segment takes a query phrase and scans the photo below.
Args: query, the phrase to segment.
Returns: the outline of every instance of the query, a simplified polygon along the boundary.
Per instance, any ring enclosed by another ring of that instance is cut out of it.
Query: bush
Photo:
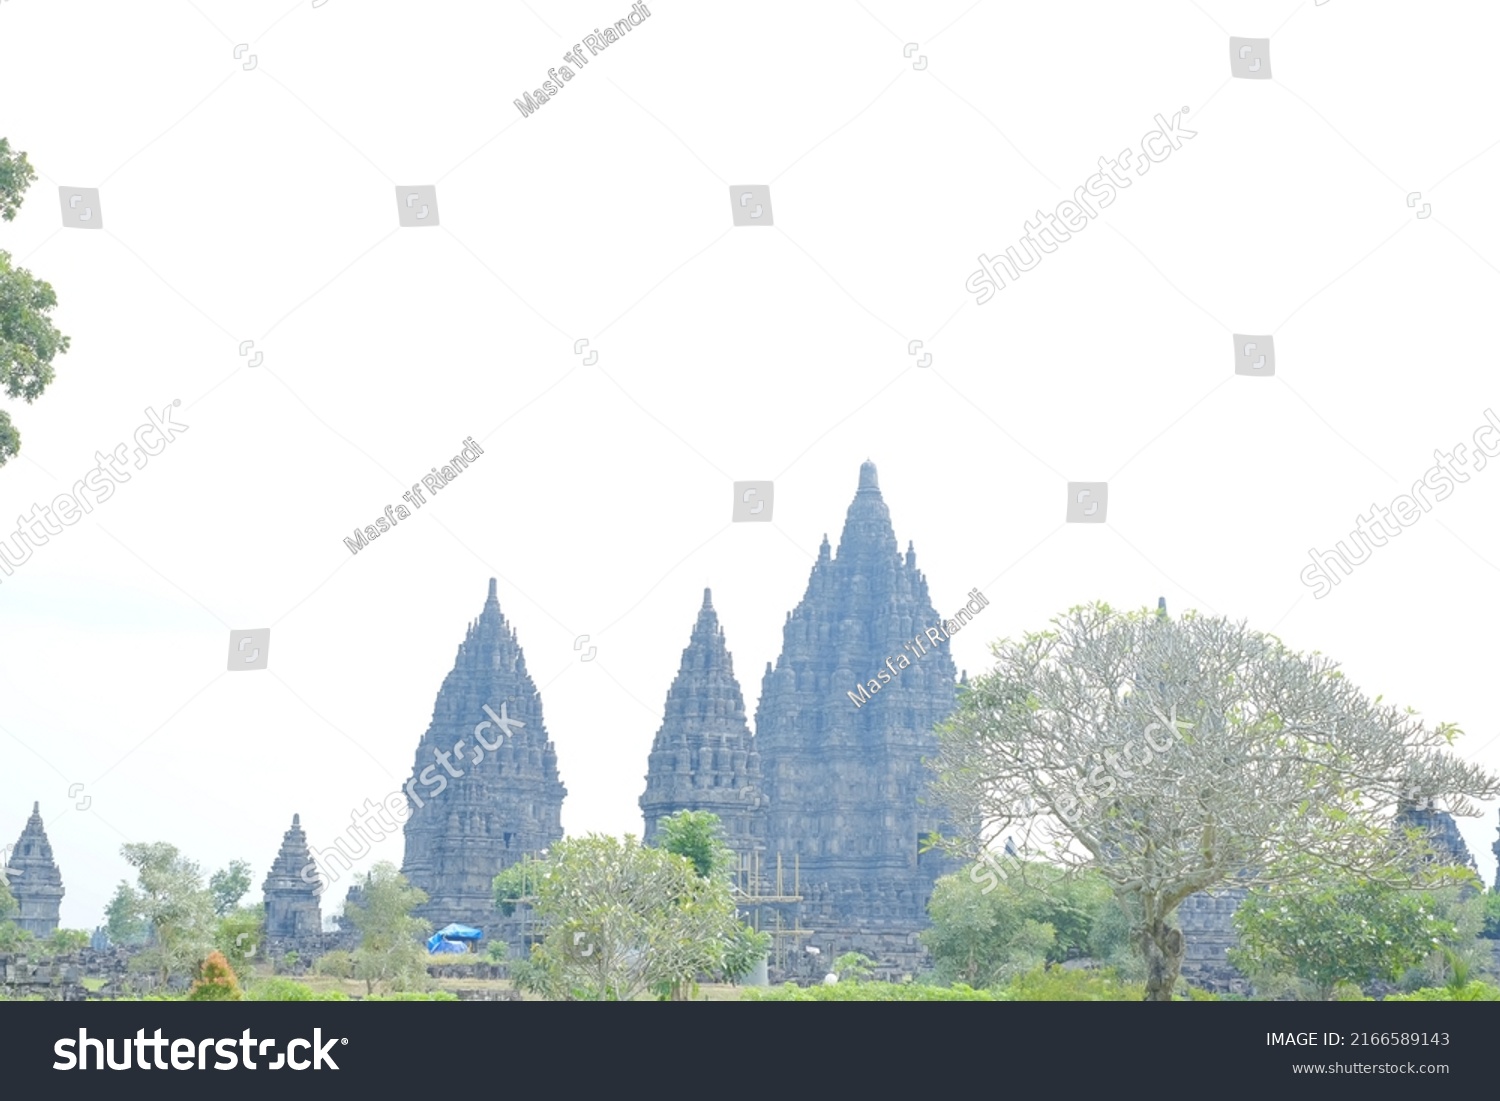
[[[189,1001],[243,1000],[243,994],[233,971],[223,954],[213,950],[200,966],[199,977],[193,984],[187,996]]]
[[[743,990],[742,1001],[797,1001],[820,1002],[847,1001],[997,1001],[1005,999],[991,992],[973,989],[962,984],[946,987],[909,983],[842,983],[800,988],[791,983],[775,988]]]
[[[270,978],[258,981],[251,985],[247,994],[247,1000],[256,1001],[279,1001],[292,1002],[315,1001],[349,1001],[348,995],[339,991],[318,992],[306,985],[292,980],[280,978]]]
[[[53,932],[45,944],[45,949],[54,955],[68,955],[86,948],[90,945],[90,934],[81,930],[71,930],[59,928]]]
[[[1092,970],[1068,970],[1058,967],[1048,969],[1038,968],[1012,979],[1003,990],[1006,1000],[1017,1001],[1143,1001],[1145,994],[1145,984],[1122,982],[1114,969]]]
[[[0,952],[8,953],[29,951],[34,941],[32,934],[12,922],[6,921],[0,921]]]
[[[391,1001],[404,1002],[421,1001],[454,1002],[459,1000],[456,995],[445,991],[435,991],[431,992],[402,992],[369,996],[363,1000],[368,1001]]]
[[[1500,939],[1500,890],[1493,889],[1484,896],[1484,921],[1481,936],[1488,939]]]
[[[315,968],[316,973],[320,975],[342,979],[352,979],[354,974],[354,961],[351,953],[341,950],[335,950],[325,954],[316,961]]]
[[[849,952],[841,955],[833,963],[832,971],[839,976],[840,981],[855,982],[863,982],[869,979],[876,963],[861,953]]]
[[[1388,996],[1383,1000],[1391,1002],[1477,1001],[1500,1002],[1500,987],[1479,981],[1473,981],[1457,989],[1446,987],[1429,987],[1403,994],[1393,994]]]

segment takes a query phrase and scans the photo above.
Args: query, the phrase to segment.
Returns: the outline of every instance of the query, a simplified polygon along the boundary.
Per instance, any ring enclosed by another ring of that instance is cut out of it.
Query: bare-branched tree
[[[1098,603],[1055,618],[1049,630],[993,645],[997,667],[970,682],[951,721],[941,727],[935,791],[958,822],[974,823],[969,836],[946,839],[948,848],[982,857],[997,838],[1014,838],[1019,855],[1102,873],[1135,923],[1135,940],[1147,963],[1147,1000],[1169,1001],[1181,967],[1184,942],[1172,919],[1180,903],[1195,892],[1338,872],[1402,886],[1426,884],[1416,837],[1391,828],[1395,811],[1404,804],[1437,805],[1461,817],[1481,813],[1475,801],[1500,795],[1500,778],[1459,758],[1450,748],[1460,732],[1454,724],[1423,725],[1412,712],[1369,700],[1326,657],[1290,652],[1278,639],[1223,619],[1142,611],[1125,614]]]

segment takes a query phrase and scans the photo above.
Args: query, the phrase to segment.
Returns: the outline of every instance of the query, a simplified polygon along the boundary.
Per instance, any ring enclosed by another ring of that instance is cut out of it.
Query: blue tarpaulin
[[[443,954],[468,951],[462,941],[477,941],[483,937],[482,929],[458,924],[451,924],[436,932],[427,942],[427,947],[430,954]]]

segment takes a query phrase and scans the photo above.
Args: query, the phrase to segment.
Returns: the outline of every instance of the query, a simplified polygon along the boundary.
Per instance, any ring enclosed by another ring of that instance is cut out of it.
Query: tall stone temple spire
[[[766,798],[761,788],[760,759],[747,723],[743,697],[708,588],[704,590],[703,604],[682,657],[680,669],[667,694],[664,717],[650,753],[645,792],[640,799],[647,843],[653,843],[662,818],[681,810],[706,810],[719,816],[727,844],[741,856],[764,849],[764,811]]]
[[[871,461],[863,463],[835,557],[825,537],[803,598],[784,625],[782,651],[773,670],[768,664],[756,715],[756,735],[768,797],[767,863],[781,853],[785,889],[791,891],[794,862],[800,862],[803,924],[851,934],[894,934],[888,945],[915,945],[935,877],[953,869],[950,863],[917,851],[924,836],[940,828],[939,815],[922,802],[929,775],[922,759],[937,752],[932,726],[950,716],[957,698],[956,671],[946,638],[934,643],[925,630],[943,628],[912,548],[901,554]],[[865,938],[866,950],[884,951],[881,945]],[[866,684],[875,689],[856,698]]]
[[[306,836],[300,824],[300,815],[294,814],[290,829],[285,833],[283,843],[263,885],[266,936],[273,938],[296,938],[317,935],[322,931],[320,896],[323,886],[310,853]],[[313,868],[305,880],[302,874],[304,868]]]
[[[558,775],[556,752],[546,732],[540,696],[529,674],[515,634],[499,608],[495,579],[490,580],[487,602],[458,649],[455,665],[438,692],[430,725],[417,747],[412,777],[404,786],[412,814],[405,824],[404,875],[430,897],[418,913],[439,927],[455,922],[483,927],[494,917],[492,879],[525,854],[543,850],[563,837],[560,816],[566,790]]]
[[[1437,808],[1434,799],[1403,800],[1398,807],[1394,825],[1396,829],[1422,829],[1433,852],[1431,860],[1439,864],[1466,867],[1477,873],[1477,866],[1460,833],[1455,820],[1449,813]]]
[[[65,893],[62,879],[40,816],[39,803],[34,803],[33,811],[5,863],[5,871],[12,895],[20,907],[13,920],[22,929],[37,937],[50,936],[59,926],[61,901]]]

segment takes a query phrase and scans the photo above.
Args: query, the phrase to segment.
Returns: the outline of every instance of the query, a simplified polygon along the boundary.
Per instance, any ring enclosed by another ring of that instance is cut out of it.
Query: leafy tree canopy
[[[138,874],[135,889],[122,882],[111,905],[111,923],[118,919],[126,929],[136,922],[144,924],[149,936],[148,946],[132,963],[156,972],[164,984],[172,973],[185,973],[195,968],[212,947],[213,927],[213,899],[203,883],[199,865],[183,857],[175,847],[165,842],[125,844],[121,853]]]
[[[1171,1000],[1184,948],[1173,918],[1180,902],[1195,893],[1230,884],[1305,879],[1312,870],[1341,868],[1369,880],[1398,885],[1413,879],[1414,855],[1391,843],[1393,813],[1404,800],[1435,800],[1457,816],[1481,813],[1477,801],[1500,795],[1500,779],[1451,751],[1459,730],[1453,724],[1423,725],[1415,715],[1364,697],[1327,657],[1293,653],[1274,637],[1219,618],[1189,614],[1175,620],[1154,611],[1123,613],[1098,603],[1057,616],[1049,629],[993,646],[996,667],[970,682],[951,721],[940,727],[936,790],[956,822],[975,823],[971,835],[948,847],[971,853],[1000,837],[1016,836],[1020,852],[1073,868],[1091,867],[1106,880],[1134,919],[1134,938],[1146,966],[1147,1000]]]
[[[594,1000],[631,1000],[648,990],[679,989],[691,984],[699,974],[723,971],[726,954],[740,935],[728,876],[705,878],[689,858],[642,844],[634,837],[616,838],[592,834],[554,844],[529,891],[546,936],[527,962],[514,969],[517,985],[550,998],[584,998]],[[508,886],[503,875],[497,878],[497,901]]]
[[[684,857],[692,862],[700,876],[707,877],[733,875],[735,868],[736,856],[723,841],[720,818],[710,812],[684,810],[675,813],[661,820],[656,846]]]
[[[382,862],[375,865],[362,882],[359,903],[348,905],[347,914],[361,937],[354,955],[354,977],[366,982],[367,992],[372,994],[377,982],[390,992],[411,991],[426,986],[427,953],[424,940],[432,931],[431,923],[411,915],[414,909],[428,901],[426,893],[412,886],[392,863]]]
[[[10,254],[0,250],[0,385],[8,397],[33,402],[53,380],[52,359],[69,348],[70,338],[60,333],[47,315],[57,304],[56,294],[48,283],[36,279],[25,269],[12,267]],[[0,137],[0,221],[13,221],[36,174],[23,152],[12,152],[8,141]],[[0,408],[0,466],[19,452],[21,438],[6,411]]]
[[[209,879],[209,888],[213,898],[215,916],[223,917],[233,911],[251,887],[250,865],[242,860],[232,860],[228,868],[215,871]]]
[[[1318,1000],[1329,1000],[1341,984],[1362,985],[1375,981],[1393,982],[1434,954],[1459,944],[1459,928],[1442,906],[1436,889],[1472,876],[1466,869],[1435,869],[1426,890],[1406,890],[1383,883],[1345,878],[1328,882],[1280,882],[1253,889],[1235,913],[1234,924],[1241,944],[1229,952],[1230,961],[1243,972],[1262,980],[1295,979],[1306,985]]]

